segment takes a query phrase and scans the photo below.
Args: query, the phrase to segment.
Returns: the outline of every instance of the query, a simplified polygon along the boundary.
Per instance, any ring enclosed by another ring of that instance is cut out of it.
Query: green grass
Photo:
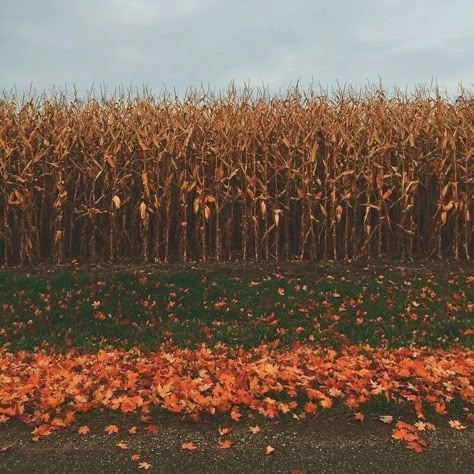
[[[4,271],[0,273],[0,345],[7,345],[10,350],[27,349],[49,344],[62,348],[73,347],[87,349],[110,345],[128,348],[134,346],[151,349],[164,342],[188,347],[203,341],[211,346],[219,342],[250,347],[266,342],[279,341],[285,347],[297,341],[336,346],[351,343],[365,343],[393,347],[411,344],[444,347],[454,345],[473,347],[474,337],[469,331],[473,326],[474,284],[467,281],[473,270],[468,265],[444,264],[413,265],[403,268],[399,263],[394,265],[303,265],[263,266],[223,265],[171,266],[70,268],[46,271]],[[100,310],[106,319],[96,319]]]

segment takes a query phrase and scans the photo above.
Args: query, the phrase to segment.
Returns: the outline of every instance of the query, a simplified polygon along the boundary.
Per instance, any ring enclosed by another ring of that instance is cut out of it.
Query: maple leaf
[[[275,451],[275,449],[270,445],[269,444],[266,448],[265,453],[266,455],[270,455],[271,453]]]
[[[110,435],[119,432],[119,428],[115,425],[112,424],[107,426],[104,429],[104,431]]]
[[[254,434],[256,434],[261,431],[260,427],[257,425],[253,426],[251,426],[249,427],[249,431],[253,433]]]
[[[408,431],[402,428],[400,429],[394,429],[392,433],[392,438],[397,439],[395,440],[405,441],[412,440],[409,438],[410,436]]]
[[[453,419],[449,420],[449,424],[451,428],[458,430],[462,430],[467,428],[464,424],[463,426],[459,420],[451,420]]]
[[[138,430],[137,426],[134,426],[128,429],[128,433],[131,435],[133,435],[137,433],[137,428]]]
[[[363,413],[359,412],[356,412],[354,416],[355,420],[362,421],[360,422],[364,421],[365,415]]]
[[[85,435],[89,433],[90,432],[90,428],[87,426],[82,426],[78,428],[78,433],[82,435]]]
[[[414,450],[415,452],[420,453],[423,451],[423,446],[419,443],[415,441],[410,441],[412,442],[408,442],[407,445],[408,449]]]
[[[52,433],[51,428],[51,426],[47,424],[42,424],[34,429],[32,433],[33,434],[39,436],[48,436]]]
[[[378,418],[384,423],[387,424],[389,424],[393,422],[393,416],[389,415],[383,415]]]
[[[304,410],[306,413],[313,414],[317,412],[317,406],[314,402],[308,401],[304,406]]]
[[[149,470],[152,466],[153,465],[147,462],[143,461],[138,464],[138,469]]]
[[[320,401],[321,406],[326,409],[327,409],[331,408],[333,404],[332,399],[326,397]]]
[[[232,441],[230,440],[222,440],[224,441],[219,441],[218,446],[219,449],[229,449],[232,445]]]
[[[219,427],[218,430],[219,434],[222,436],[231,432],[231,429],[227,427],[223,428]]]
[[[278,288],[278,290],[277,291],[280,296],[284,296],[285,295],[285,291],[284,288]]]
[[[128,449],[128,445],[125,443],[121,441],[122,442],[117,443],[116,446],[123,450],[127,450]]]
[[[416,422],[414,425],[417,429],[419,431],[425,431],[426,429],[426,423],[419,421],[420,422]]]
[[[233,421],[239,421],[239,420],[242,415],[239,413],[239,409],[235,407],[233,409],[232,407],[231,413],[230,415]]]
[[[181,444],[181,449],[186,450],[192,451],[193,450],[197,449],[196,445],[192,442],[185,442]]]
[[[150,433],[156,433],[158,431],[158,427],[156,425],[152,424],[148,424],[144,430]]]
[[[2,414],[1,416],[0,414],[0,424],[5,423],[10,419],[9,417]]]
[[[134,454],[133,455],[132,454],[130,458],[132,461],[136,461],[139,460],[141,456],[139,455],[141,454]]]
[[[396,427],[399,429],[403,429],[412,432],[417,430],[415,426],[411,424],[409,424],[400,420],[396,422]]]

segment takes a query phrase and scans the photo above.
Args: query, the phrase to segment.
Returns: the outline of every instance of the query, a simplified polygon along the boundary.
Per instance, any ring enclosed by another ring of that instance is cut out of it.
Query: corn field
[[[451,100],[426,90],[388,95],[381,89],[374,90],[325,93],[291,91],[281,96],[270,96],[262,92],[230,90],[221,96],[190,92],[182,99],[164,95],[121,93],[112,97],[90,95],[85,98],[69,97],[63,92],[21,97],[5,92],[0,100],[0,264],[21,265],[47,261],[59,263],[73,259],[114,261],[130,257],[157,262],[196,260],[292,260],[447,257],[469,259],[474,249],[472,217],[474,203],[474,100],[468,91]]]

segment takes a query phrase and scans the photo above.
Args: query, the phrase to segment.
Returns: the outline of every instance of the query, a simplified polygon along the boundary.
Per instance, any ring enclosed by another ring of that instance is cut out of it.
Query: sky
[[[182,95],[189,86],[214,90],[226,90],[232,82],[237,87],[263,87],[274,93],[297,85],[304,89],[311,84],[329,89],[346,85],[357,88],[380,83],[388,90],[394,87],[411,90],[416,86],[436,84],[449,94],[455,94],[460,84],[469,89],[474,89],[474,1],[467,0],[199,0],[0,0],[0,90],[9,90],[14,86],[18,92],[49,90],[54,87],[71,90],[75,87],[81,93],[102,87],[110,91],[118,87],[141,89],[145,86],[155,94],[165,89]]]

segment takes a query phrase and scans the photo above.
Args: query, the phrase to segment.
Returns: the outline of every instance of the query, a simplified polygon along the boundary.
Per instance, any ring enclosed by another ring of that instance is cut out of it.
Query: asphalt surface
[[[133,424],[117,421],[120,430],[118,434],[108,435],[102,431],[108,422],[99,415],[89,419],[90,434],[82,437],[77,432],[77,425],[35,442],[31,441],[30,429],[20,424],[0,426],[0,447],[14,444],[0,454],[0,473],[125,473],[140,472],[205,474],[224,473],[335,473],[472,473],[474,464],[474,433],[471,427],[460,432],[449,428],[446,422],[435,431],[420,433],[429,445],[422,454],[413,452],[391,438],[392,426],[371,420],[363,423],[343,420],[324,419],[300,421],[290,420],[226,422],[219,425],[233,428],[229,434],[219,436],[217,422],[195,423],[167,419],[156,423],[157,433],[145,433],[141,424],[136,435],[129,435],[126,429]],[[218,440],[232,440],[231,449],[217,449]],[[193,451],[183,451],[180,444],[192,441],[198,448]],[[148,471],[140,471],[138,465],[143,460],[153,465]],[[248,428],[257,423],[262,430],[253,435]],[[115,445],[122,440],[129,448],[123,451]],[[141,458],[138,462],[130,460],[131,454],[140,454]],[[270,455],[264,454],[269,444],[275,449]]]

